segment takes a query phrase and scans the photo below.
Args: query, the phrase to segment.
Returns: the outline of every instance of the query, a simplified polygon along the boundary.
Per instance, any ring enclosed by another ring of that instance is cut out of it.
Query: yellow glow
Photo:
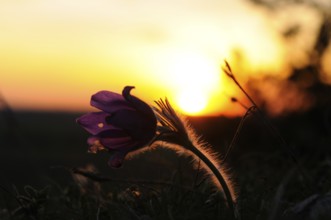
[[[204,110],[207,104],[208,100],[208,96],[204,96],[201,92],[197,91],[193,88],[192,88],[189,90],[183,91],[182,93],[178,94],[178,98],[177,102],[182,111],[186,114],[193,115],[195,115],[199,113]]]
[[[219,90],[220,84],[220,71],[218,67],[217,61],[212,62],[212,59],[193,52],[177,52],[176,55],[170,58],[167,64],[167,70],[166,75],[171,84],[171,88],[175,91],[173,95],[175,103],[185,114],[194,115],[203,113],[206,109],[212,94]]]
[[[207,89],[216,85],[219,77],[218,78],[219,72],[217,64],[213,63],[205,57],[197,53],[189,52],[175,53],[171,59],[170,58],[168,70],[169,70],[168,76],[170,76],[173,83],[177,86],[187,86],[191,87],[193,86],[202,87]]]
[[[237,96],[230,83],[221,78],[220,66],[224,58],[228,59],[234,68],[242,64],[228,58],[233,47],[240,48],[249,59],[243,61],[243,71],[236,71],[243,75],[247,73],[247,68],[264,66],[268,71],[282,66],[279,60],[282,54],[281,45],[269,34],[267,25],[263,23],[265,17],[259,17],[245,4],[240,1],[223,0],[208,0],[204,3],[197,1],[159,1],[73,0],[69,1],[63,0],[40,0],[36,1],[0,1],[0,25],[1,29],[0,52],[0,93],[14,109],[61,110],[86,111],[89,107],[90,95],[100,90],[109,90],[120,93],[123,87],[127,85],[137,86],[133,93],[150,104],[157,99],[167,97],[173,105],[184,113],[192,115],[231,113],[236,112],[223,92]]]

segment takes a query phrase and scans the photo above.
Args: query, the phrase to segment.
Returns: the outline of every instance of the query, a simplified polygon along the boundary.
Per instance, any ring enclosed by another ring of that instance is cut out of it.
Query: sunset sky
[[[220,66],[226,58],[237,71],[246,70],[237,75],[244,83],[248,75],[256,71],[272,73],[283,72],[286,51],[279,37],[270,25],[275,23],[266,12],[240,0],[208,0],[204,1],[192,0],[170,0],[166,1],[148,0],[29,0],[1,0],[0,5],[0,93],[12,108],[19,109],[73,111],[90,111],[89,103],[90,95],[100,90],[108,90],[120,92],[125,85],[137,86],[133,93],[151,104],[155,100],[166,97],[184,114],[230,114],[241,111],[240,106],[229,103],[229,97],[233,95],[240,97],[235,88],[222,74]],[[235,52],[238,48],[246,55],[241,67],[235,59]],[[311,24],[317,23],[316,19],[310,19]]]

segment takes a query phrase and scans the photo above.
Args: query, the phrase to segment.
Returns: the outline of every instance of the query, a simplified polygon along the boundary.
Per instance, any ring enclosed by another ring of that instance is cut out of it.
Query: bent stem
[[[215,160],[209,158],[208,156],[212,157],[212,155],[209,155],[208,151],[205,151],[203,146],[199,144],[199,141],[194,132],[190,128],[185,121],[180,118],[172,107],[167,99],[163,100],[155,101],[159,108],[154,107],[153,109],[160,124],[158,127],[158,134],[153,141],[160,141],[173,145],[180,146],[188,152],[198,158],[193,158],[198,160],[200,165],[200,160],[205,164],[206,168],[212,173],[219,183],[224,193],[225,199],[227,203],[230,210],[231,215],[231,219],[239,219],[235,208],[234,200],[231,193],[230,189],[231,185],[227,183],[227,179],[222,176],[226,177],[217,167]]]
[[[211,171],[213,173],[217,180],[220,184],[223,190],[225,196],[226,202],[227,200],[228,207],[231,211],[231,218],[233,219],[237,219],[237,216],[235,211],[235,207],[231,193],[229,188],[225,180],[219,170],[214,163],[196,147],[190,142],[189,142],[187,146],[190,151],[195,155],[202,160]]]

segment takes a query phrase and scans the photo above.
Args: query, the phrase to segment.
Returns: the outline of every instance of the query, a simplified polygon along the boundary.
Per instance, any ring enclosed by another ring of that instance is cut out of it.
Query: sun
[[[168,68],[168,75],[171,79],[172,84],[171,86],[174,91],[174,99],[176,104],[183,113],[189,115],[200,115],[204,113],[209,105],[210,99],[213,93],[219,89],[220,81],[220,75],[218,62],[200,54],[196,53],[182,52],[184,53],[176,53],[170,60]]]
[[[177,99],[176,102],[178,103],[178,107],[183,111],[183,113],[190,115],[196,115],[202,112],[206,107],[208,103],[208,97],[202,93],[193,89],[191,90],[187,90],[183,91],[177,95]]]

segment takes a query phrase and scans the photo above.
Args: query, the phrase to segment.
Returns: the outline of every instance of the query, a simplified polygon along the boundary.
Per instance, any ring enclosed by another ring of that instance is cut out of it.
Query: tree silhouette
[[[295,89],[304,95],[305,99],[311,101],[313,106],[319,108],[323,107],[329,109],[327,114],[330,115],[331,91],[331,87],[327,83],[331,83],[331,73],[327,73],[325,69],[325,61],[323,67],[323,60],[331,46],[330,42],[331,36],[331,5],[330,1],[324,0],[246,0],[249,2],[266,10],[272,17],[280,13],[284,13],[286,8],[305,7],[315,13],[319,20],[318,27],[315,29],[316,33],[308,33],[314,37],[314,42],[311,46],[307,48],[307,44],[304,44],[305,48],[293,48],[293,41],[300,39],[302,36],[302,31],[307,23],[297,21],[304,18],[305,14],[301,14],[297,17],[291,14],[286,15],[287,20],[282,25],[284,29],[279,31],[279,33],[289,50],[300,50],[308,58],[299,65],[289,58],[287,60],[290,73],[286,81],[282,82],[281,94],[285,96],[290,89],[290,87]],[[268,78],[263,80],[265,81],[269,80],[275,82],[275,77]],[[294,101],[296,95],[294,95],[291,101]],[[256,95],[261,99],[258,94]]]

